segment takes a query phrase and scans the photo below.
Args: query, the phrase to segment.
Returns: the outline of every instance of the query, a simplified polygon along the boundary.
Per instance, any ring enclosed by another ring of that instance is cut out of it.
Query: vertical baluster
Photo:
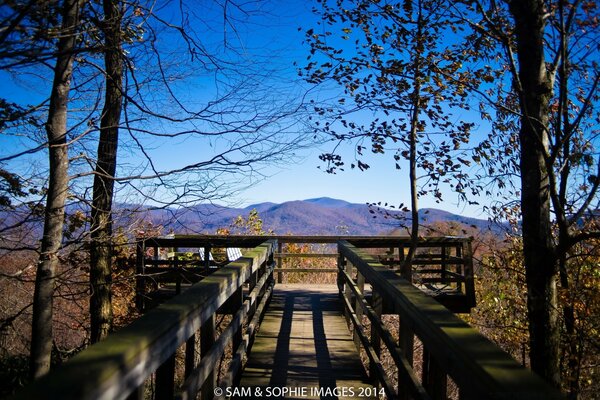
[[[379,330],[372,326],[371,329],[371,345],[374,351],[381,360],[381,339],[380,335]],[[371,305],[373,310],[380,319],[382,315],[383,305],[383,298],[373,288],[372,293],[372,298]],[[372,377],[376,376],[376,367],[372,362],[370,365],[370,376]],[[379,386],[376,380],[377,387]]]
[[[256,286],[259,278],[258,277],[260,272],[259,268],[258,270],[251,274],[251,275],[248,282],[248,293],[252,292]],[[248,314],[248,320],[251,320],[252,316],[253,316],[256,309],[257,305],[259,302],[258,298],[254,303],[250,306]],[[260,292],[259,294],[259,299],[260,297]],[[266,284],[265,287],[267,286]]]
[[[337,264],[338,269],[337,278],[337,283],[339,294],[342,295],[343,293],[344,281],[343,277],[342,272],[345,268],[345,265],[346,261],[343,255],[338,253]]]
[[[447,397],[447,376],[441,368],[436,360],[432,356],[430,352],[425,347],[423,350],[423,360],[422,381],[423,385],[433,400],[445,400]]]
[[[352,291],[349,285],[347,284],[346,283],[344,291],[344,295],[350,305],[352,304],[351,298],[352,296]],[[353,267],[352,263],[348,261],[346,261],[345,270],[346,274],[352,279],[352,275]],[[347,323],[349,327],[352,327],[352,321],[350,317],[350,312],[351,314],[352,310],[349,310],[344,307],[344,310]]]
[[[473,261],[472,244],[470,239],[466,243],[466,249],[464,253],[464,265],[465,287],[465,292],[468,302],[471,306],[475,306],[476,302],[475,295],[474,272],[473,267]]]
[[[399,251],[399,259],[398,259],[400,266],[402,266],[405,259],[404,246],[401,244],[398,249]]]
[[[201,326],[200,332],[200,336],[201,357],[207,353],[213,345],[215,341],[215,313]],[[216,376],[213,370],[209,375],[206,380],[201,389],[201,399],[209,399],[213,398],[214,394],[214,390],[216,382]]]
[[[364,290],[365,278],[358,270],[357,275],[357,286],[359,293],[355,298],[354,307],[355,313],[357,318],[358,324],[362,325],[363,308],[360,297],[364,294]],[[356,329],[354,329],[353,338],[356,348],[360,352],[361,347],[361,341]]]
[[[462,244],[460,244],[455,247],[455,249],[457,261],[460,262],[456,264],[456,273],[459,275],[464,277],[463,270],[463,265],[464,261],[462,249]],[[457,291],[462,292],[463,292],[463,282],[461,281],[457,281],[456,284]]]
[[[206,273],[209,274],[210,270],[210,265],[211,267],[210,260],[211,248],[209,244],[206,244],[204,248],[204,256]]]
[[[138,240],[136,247],[136,306],[139,312],[143,312],[145,308],[145,276],[144,278],[145,270],[145,242],[142,240]]]
[[[399,346],[403,355],[411,366],[413,365],[414,343],[414,334],[412,328],[409,324],[407,319],[399,315]],[[403,376],[399,371],[398,380],[399,384],[398,389],[399,399],[406,399],[410,398],[407,391],[401,387],[402,383]]]
[[[126,400],[143,400],[145,396],[144,397],[145,391],[145,382],[142,382],[142,384],[127,396]]]
[[[182,281],[181,276],[181,272],[179,264],[178,248],[174,248],[174,255],[173,268],[176,275],[176,286],[175,290],[176,294],[180,294],[181,292],[181,283]]]
[[[231,300],[231,312],[232,318],[239,311],[242,306],[243,302],[243,290],[240,286],[232,296],[230,300]],[[241,343],[243,338],[242,325],[243,327],[243,321],[240,321],[240,325],[237,331],[234,335],[232,341],[232,350],[234,354]]]
[[[263,275],[267,273],[268,263],[273,262],[272,256],[272,254],[270,258],[270,262],[269,261],[262,263],[258,269],[257,274],[257,281],[261,279],[262,279]],[[273,274],[271,274],[271,275],[261,289],[260,289],[258,297],[262,297],[266,292],[267,288],[274,279],[275,279]]]
[[[196,366],[196,334],[194,334],[186,341],[185,354],[185,370],[184,374],[186,379],[189,377]]]
[[[409,282],[411,283],[413,282],[412,273],[412,266],[411,264],[406,262],[405,252],[405,248],[402,244],[399,248],[399,252],[400,252],[399,258],[401,269],[401,276]],[[414,259],[414,254],[413,257]]]
[[[447,266],[447,260],[446,247],[443,243],[440,248],[441,252],[441,280],[444,285],[446,282],[447,276],[446,272]]]
[[[279,256],[277,260],[277,268],[280,270],[283,266],[283,260],[281,256],[282,251],[283,247],[283,243],[279,241],[278,244],[277,250],[280,255]],[[277,283],[282,283],[282,272],[278,270],[277,279]]]
[[[156,400],[169,399],[173,399],[174,395],[175,362],[175,354],[172,354],[156,371],[156,385],[155,398]]]

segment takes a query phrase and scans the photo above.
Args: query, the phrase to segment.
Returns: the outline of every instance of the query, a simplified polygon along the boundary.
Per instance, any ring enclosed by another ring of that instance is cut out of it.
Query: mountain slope
[[[370,209],[367,205],[350,203],[342,200],[327,198],[317,198],[300,201],[292,201],[279,204],[269,203],[262,203],[239,209],[216,206],[207,207],[203,205],[175,212],[171,210],[156,210],[152,212],[152,221],[176,232],[199,233],[214,233],[219,227],[228,227],[238,215],[247,216],[252,209],[256,209],[263,221],[264,230],[271,229],[277,234],[336,235],[365,235],[386,234],[403,225],[409,225],[409,214],[389,209],[387,219],[384,214]],[[493,229],[487,220],[466,217],[435,209],[422,209],[421,214],[421,223],[426,225],[437,222],[456,222],[482,230]]]
[[[300,201],[291,201],[280,204],[270,203],[262,203],[243,208],[233,208],[210,204],[203,204],[188,208],[174,209],[153,209],[143,206],[128,204],[117,204],[114,208],[115,226],[132,227],[163,226],[162,233],[172,232],[194,234],[214,234],[218,228],[228,228],[237,216],[247,216],[251,210],[257,209],[265,230],[273,230],[276,234],[319,235],[367,235],[388,234],[392,232],[406,234],[406,230],[401,227],[410,224],[409,214],[394,210],[386,210],[386,214],[370,208],[365,204],[357,204],[330,198],[317,198]],[[492,226],[487,220],[466,217],[435,209],[423,209],[420,214],[422,224],[426,226],[440,222],[457,222],[464,227],[472,226],[480,230],[490,230],[498,232],[501,228]],[[0,226],[5,226],[18,221],[27,210],[14,210],[10,212],[0,212]],[[29,222],[32,237],[36,238],[41,235],[42,221],[37,218]],[[66,213],[71,214],[79,210],[88,214],[90,209],[71,206]]]

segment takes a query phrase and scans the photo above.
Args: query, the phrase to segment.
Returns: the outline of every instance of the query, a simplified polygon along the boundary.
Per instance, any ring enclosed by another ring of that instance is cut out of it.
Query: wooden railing
[[[212,398],[216,382],[215,372],[217,363],[229,343],[233,345],[233,357],[228,370],[219,384],[224,388],[234,386],[239,378],[243,357],[250,347],[260,318],[271,295],[274,283],[273,278],[275,240],[269,240],[259,245],[254,242],[251,250],[245,252],[244,256],[220,269],[169,301],[151,310],[130,325],[111,335],[105,340],[86,349],[58,369],[45,376],[16,395],[20,399],[107,399],[142,398],[146,380],[154,373],[155,399],[173,398],[174,394],[183,399],[196,398],[197,393],[202,392],[202,398]],[[175,358],[178,348],[183,348],[185,355],[184,381],[180,388],[175,386]],[[231,321],[215,340],[215,317],[217,313],[232,314]],[[198,344],[200,348],[200,357],[196,356]],[[244,241],[245,246],[251,242]]]
[[[405,262],[405,255],[410,245],[410,237],[386,236],[324,236],[280,235],[269,237],[277,241],[277,248],[274,255],[276,262],[275,274],[277,283],[283,283],[285,276],[298,277],[298,274],[334,274],[338,272],[334,264],[319,268],[290,266],[292,260],[306,258],[317,260],[337,258],[336,243],[342,239],[362,248],[368,248],[385,265],[411,282],[437,300],[453,312],[469,312],[475,305],[475,292],[471,245],[471,239],[458,237],[441,237],[419,238],[416,254],[410,263]],[[215,262],[210,259],[211,252],[229,247],[252,247],[264,240],[265,236],[177,235],[145,239],[138,242],[136,303],[140,311],[147,309],[154,301],[147,302],[152,298],[147,289],[150,283],[157,289],[159,283],[174,283],[175,287],[170,296],[181,293],[181,284],[197,282],[214,271]],[[187,250],[198,256],[194,261],[178,258],[179,250]],[[296,252],[289,251],[289,244],[309,245],[308,251]],[[201,261],[198,250],[204,253]],[[167,254],[175,255],[167,258]]]
[[[345,240],[338,244],[338,284],[345,307],[346,318],[354,333],[354,339],[358,349],[363,348],[369,358],[370,377],[384,388],[389,398],[442,399],[447,398],[448,376],[452,379],[458,388],[460,399],[558,399],[562,396],[540,378],[522,366],[443,306],[381,263],[379,259]],[[382,344],[388,349],[398,371],[398,387],[394,387],[381,362]],[[383,312],[399,315],[399,339],[395,339],[382,320]],[[420,378],[413,368],[415,337],[421,342],[423,355]],[[369,319],[370,338],[363,320],[363,315]],[[365,296],[368,288],[371,296]]]
[[[297,273],[299,269],[275,269],[275,259],[285,260],[295,256],[282,251],[281,243],[337,243],[337,253],[301,253],[300,257],[337,257],[337,280],[346,315],[358,349],[364,349],[369,360],[369,376],[384,388],[389,398],[442,399],[447,398],[449,377],[459,389],[459,399],[560,399],[561,395],[515,361],[439,303],[427,292],[416,287],[410,281],[414,269],[398,271],[408,239],[395,237],[321,237],[299,236],[269,237],[177,236],[173,238],[146,239],[138,244],[138,282],[146,282],[148,272],[177,278],[185,267],[195,274],[206,267],[193,262],[187,266],[175,257],[170,260],[160,260],[158,248],[182,249],[202,247],[206,249],[240,247],[245,249],[243,257],[211,272],[172,299],[152,309],[130,325],[80,353],[60,368],[25,388],[16,398],[107,399],[142,398],[147,381],[153,376],[153,394],[156,399],[181,398],[212,398],[217,384],[223,391],[238,385],[243,359],[251,347],[256,330],[275,285],[274,272]],[[464,277],[450,282],[459,283],[463,289],[471,287],[472,266],[465,257],[470,255],[470,240],[457,238],[421,239],[417,265],[439,266],[433,273],[443,280],[449,270]],[[232,344],[232,359],[221,380],[217,383],[216,366],[228,345]],[[393,384],[381,360],[384,345],[397,369],[397,387]],[[384,321],[384,314],[396,314],[400,321],[398,335],[393,335]],[[216,314],[231,314],[229,324],[217,335],[215,321]],[[184,371],[176,372],[176,355],[179,348],[184,355]],[[417,371],[415,359],[415,342],[422,346],[422,358]]]

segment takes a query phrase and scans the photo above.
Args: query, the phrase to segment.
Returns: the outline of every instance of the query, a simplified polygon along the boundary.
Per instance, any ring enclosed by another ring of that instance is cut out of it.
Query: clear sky
[[[365,171],[347,169],[331,176],[323,171],[324,163],[317,157],[323,152],[331,151],[335,143],[328,142],[300,151],[297,156],[274,165],[262,166],[261,173],[267,177],[253,186],[226,200],[226,203],[244,206],[262,202],[280,202],[319,197],[333,197],[356,203],[385,202],[396,205],[409,203],[408,173],[406,169],[396,170],[392,154],[378,155],[367,158],[371,168]],[[236,23],[235,30],[223,22],[220,8],[204,8],[195,16],[211,22],[198,27],[198,32],[206,33],[203,39],[216,44],[212,48],[222,47],[224,42],[242,52],[242,56],[268,62],[279,75],[270,77],[269,85],[276,85],[278,90],[290,96],[310,87],[299,82],[296,63],[301,67],[305,64],[309,49],[304,41],[304,30],[315,26],[318,19],[311,11],[313,3],[299,0],[290,2],[265,1],[256,13],[240,16],[243,21]],[[209,157],[214,148],[193,140],[185,140],[163,143],[154,139],[147,143],[158,169],[163,170],[174,168],[190,163],[199,158]],[[6,82],[2,95],[16,102],[23,101],[30,104],[43,100],[47,87],[32,84],[14,75],[10,78],[4,74],[0,77]],[[183,81],[177,88],[190,105],[202,105],[217,95],[210,75],[193,76]],[[421,198],[421,207],[433,207],[472,216],[481,216],[478,207],[458,204],[456,194],[447,192],[444,202],[439,204],[427,197]],[[4,137],[0,137],[0,156],[5,156],[22,146],[27,146],[27,140]],[[134,163],[126,148],[120,148],[119,158],[123,164]],[[352,161],[354,148],[349,145],[341,150],[347,161]],[[93,149],[94,137],[90,137],[89,149]],[[158,40],[169,41],[164,35]],[[310,143],[310,130],[306,134]]]
[[[301,153],[300,159],[285,165],[277,165],[264,171],[268,178],[239,194],[234,201],[242,205],[248,205],[268,201],[277,203],[287,201],[319,197],[333,197],[356,203],[383,202],[396,205],[409,203],[408,169],[396,170],[392,154],[376,155],[366,158],[371,168],[365,171],[352,170],[348,167],[334,175],[324,172],[325,164],[317,157],[323,152],[331,151],[335,144],[328,142],[314,147]],[[276,49],[277,58],[276,62],[284,67],[290,79],[296,79],[296,68],[294,62],[301,66],[305,64],[309,49],[304,42],[304,31],[312,27],[318,29],[316,23],[318,19],[311,11],[312,2],[293,1],[286,3],[286,7],[276,6],[254,21],[262,21],[248,27],[245,40],[252,44],[259,42],[272,49]],[[444,209],[448,211],[475,216],[482,216],[481,207],[467,205],[459,202],[456,194],[447,191],[443,203],[436,203],[432,196],[421,198],[421,207],[432,207]],[[341,153],[345,156],[346,165],[353,160],[353,146],[349,145],[342,148]]]

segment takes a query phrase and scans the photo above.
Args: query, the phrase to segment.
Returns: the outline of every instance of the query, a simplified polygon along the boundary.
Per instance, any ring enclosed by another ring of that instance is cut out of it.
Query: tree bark
[[[106,72],[105,103],[103,107],[93,189],[90,262],[90,284],[91,290],[90,305],[91,327],[91,342],[95,343],[106,337],[112,329],[113,323],[113,314],[111,294],[112,274],[112,207],[117,158],[119,126],[122,108],[123,88],[122,78],[123,70],[123,63],[121,47],[121,23],[122,19],[121,2],[110,0],[104,0],[103,5],[105,16],[103,28],[105,36],[105,46],[104,53]]]
[[[32,378],[37,378],[49,372],[53,339],[53,296],[58,253],[62,243],[66,201],[69,181],[68,173],[67,122],[67,108],[73,67],[74,51],[76,44],[76,31],[79,20],[79,12],[84,0],[65,0],[63,4],[61,38],[58,43],[56,62],[46,128],[49,148],[49,178],[43,235],[34,291],[32,326],[32,340],[30,352],[30,373]]]
[[[421,61],[424,50],[424,41],[423,34],[424,24],[422,16],[422,5],[419,0],[418,5],[417,28],[416,39],[414,47],[414,67],[413,81],[414,89],[412,95],[412,108],[409,137],[409,175],[410,187],[411,209],[411,238],[409,251],[405,260],[404,277],[412,283],[412,263],[419,241],[419,215],[418,202],[417,171],[417,148],[419,124],[419,120],[422,106],[421,99],[422,65]]]
[[[521,154],[520,161],[522,221],[524,262],[526,273],[530,344],[530,358],[532,370],[554,385],[560,388],[558,310],[557,305],[557,264],[556,253],[552,238],[552,228],[550,214],[549,182],[545,159],[549,147],[548,130],[549,103],[552,93],[552,80],[547,71],[544,52],[545,6],[543,0],[515,0],[510,2],[510,11],[514,18],[519,67],[518,76],[518,87],[520,91],[521,124],[519,133]]]

